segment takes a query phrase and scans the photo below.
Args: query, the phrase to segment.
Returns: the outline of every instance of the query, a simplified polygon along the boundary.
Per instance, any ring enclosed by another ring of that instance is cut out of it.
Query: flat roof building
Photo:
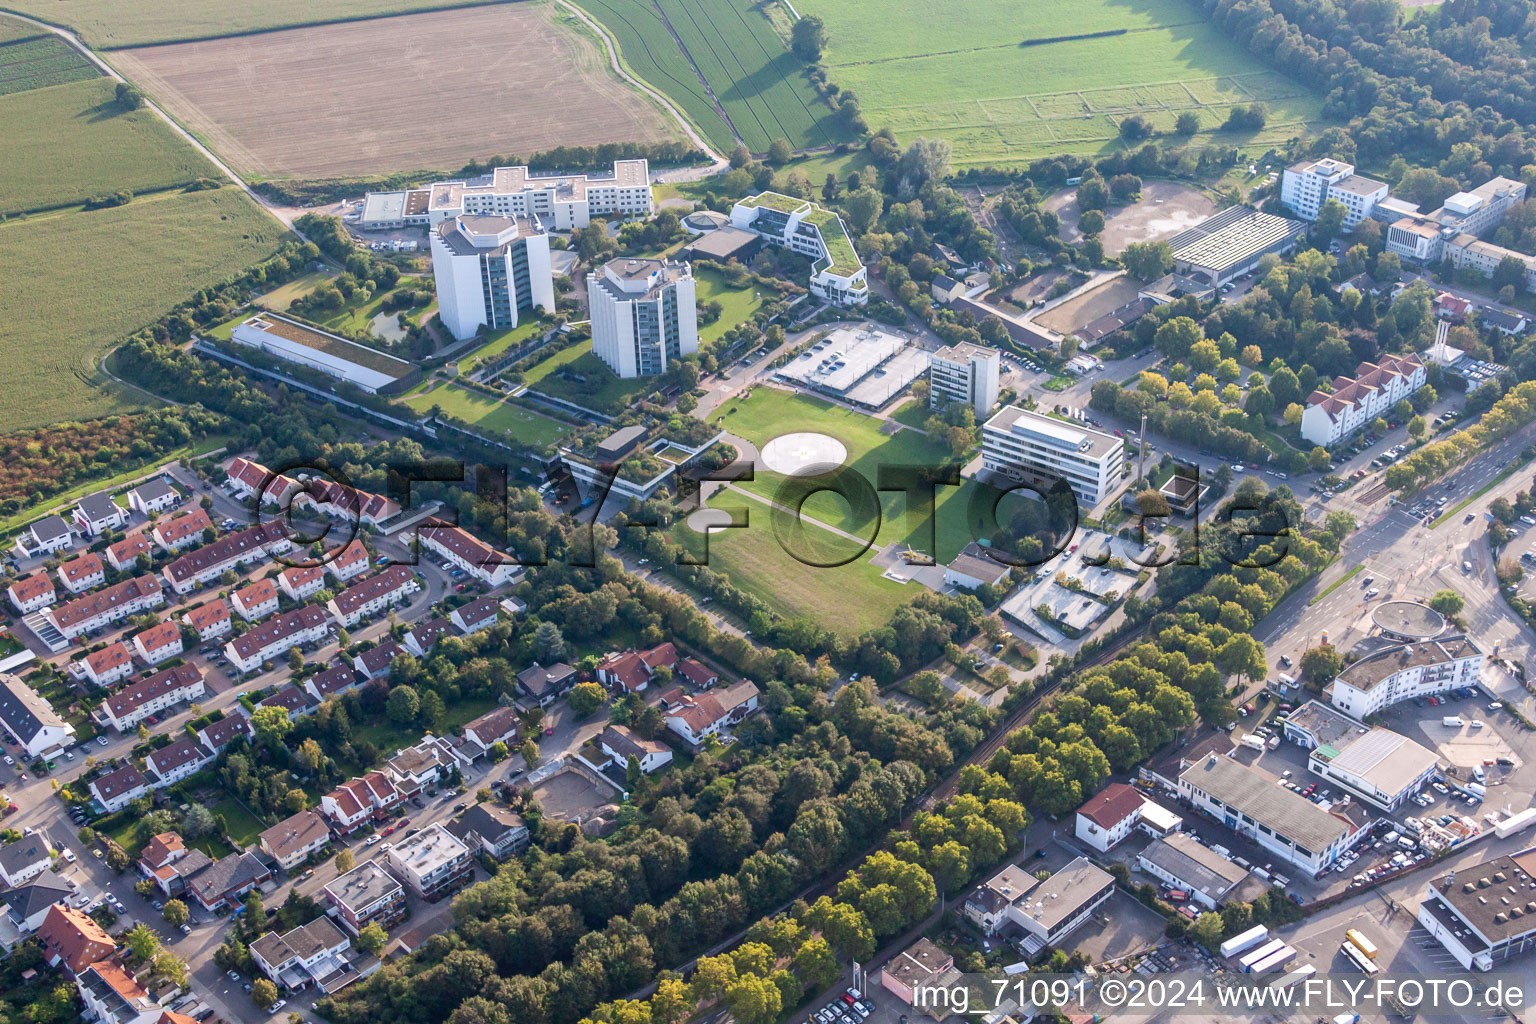
[[[682,357],[698,352],[698,331],[695,281],[689,264],[658,259],[621,258],[612,260],[586,278],[594,354],[620,378],[660,375]]]
[[[1304,222],[1267,214],[1246,206],[1238,205],[1221,212],[1169,239],[1175,273],[1203,279],[1218,288],[1256,267],[1262,255],[1291,251],[1305,232]]]
[[[979,422],[988,417],[997,404],[999,389],[1000,355],[999,350],[967,342],[942,347],[931,354],[929,365],[930,407],[937,410],[952,402],[960,402],[971,405]]]
[[[386,854],[391,872],[420,897],[434,902],[449,894],[473,877],[474,861],[467,847],[441,824],[433,823],[412,837],[397,844]]]
[[[367,194],[359,219],[362,230],[381,230],[401,227],[434,225],[462,214],[483,214],[507,216],[540,216],[556,231],[589,226],[593,218],[615,217],[623,219],[649,216],[654,210],[647,160],[616,160],[610,175],[533,175],[527,166],[498,167],[482,179],[435,182],[425,188]]]
[[[264,311],[236,325],[230,335],[234,342],[260,350],[281,360],[306,366],[347,382],[370,394],[386,389],[415,370],[412,364],[370,347],[280,314]]]
[[[1016,931],[1025,950],[1032,955],[1047,946],[1058,946],[1114,893],[1114,879],[1083,857],[1078,857],[1044,880],[1038,880],[1017,865],[1008,865],[979,886],[966,901],[962,912],[989,935]]]
[[[764,192],[737,202],[731,212],[731,223],[735,228],[752,231],[770,244],[796,252],[814,261],[809,286],[813,295],[839,305],[865,305],[869,295],[866,271],[839,216],[835,212],[823,209],[813,202],[773,192]]]
[[[1247,900],[1263,891],[1264,885],[1245,868],[1181,831],[1152,841],[1137,855],[1137,862],[1143,870],[1172,888],[1186,891],[1191,899],[1205,907],[1214,910],[1230,899]]]
[[[481,326],[494,331],[516,327],[524,315],[537,315],[534,311],[555,312],[555,299],[548,236],[538,218],[519,216],[466,214],[437,223],[430,236],[433,271],[442,322],[457,341],[471,338]]]
[[[1355,174],[1353,165],[1329,158],[1292,164],[1284,172],[1281,185],[1281,201],[1300,218],[1315,222],[1324,203],[1333,199],[1345,207],[1344,228],[1351,229],[1374,214],[1376,205],[1388,197],[1389,188],[1386,183]]]
[[[1124,444],[1120,439],[1085,427],[1033,413],[1014,406],[1006,406],[983,425],[983,467],[989,471],[1034,485],[1047,492],[1057,479],[1064,480],[1081,500],[1092,506],[1106,498],[1122,478],[1124,466]]]
[[[1345,667],[1334,680],[1331,701],[1334,706],[1356,718],[1362,719],[1400,701],[1478,684],[1484,655],[1464,636],[1458,635],[1415,643],[1393,644]]]
[[[1530,848],[1440,876],[1428,882],[1416,918],[1466,970],[1491,971],[1496,964],[1536,948],[1536,848]]]

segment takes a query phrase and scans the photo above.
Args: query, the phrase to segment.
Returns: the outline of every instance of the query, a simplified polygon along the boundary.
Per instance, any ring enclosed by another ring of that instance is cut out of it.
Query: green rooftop
[[[863,266],[838,216],[833,212],[814,207],[812,212],[803,217],[805,221],[816,226],[821,235],[830,263],[826,269],[836,275],[846,277],[858,272]]]
[[[751,208],[759,207],[773,210],[786,214],[792,214],[810,204],[805,200],[792,197],[776,192],[768,191],[741,200],[741,205]]]

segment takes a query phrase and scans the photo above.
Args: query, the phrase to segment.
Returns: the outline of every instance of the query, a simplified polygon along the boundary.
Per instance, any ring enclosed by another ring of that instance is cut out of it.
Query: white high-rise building
[[[1064,479],[1079,498],[1091,506],[1106,498],[1123,475],[1124,443],[1118,438],[1074,424],[1033,413],[1014,406],[1006,406],[983,425],[983,467],[989,471],[1037,485],[1048,491],[1056,479]]]
[[[998,350],[968,342],[946,346],[932,353],[930,361],[930,408],[941,409],[950,402],[963,402],[972,406],[978,421],[985,420],[997,403],[999,388],[1000,354]]]
[[[653,259],[619,259],[612,260],[599,271],[589,274],[587,281],[594,354],[621,378],[656,375],[665,372],[672,361],[698,351],[696,288],[689,264]]]
[[[1308,221],[1315,221],[1324,203],[1330,199],[1340,202],[1346,209],[1344,228],[1350,229],[1372,215],[1376,204],[1387,198],[1389,187],[1386,183],[1355,174],[1355,166],[1330,158],[1314,161],[1304,161],[1286,168],[1282,179],[1281,200],[1289,209]]]
[[[555,302],[548,238],[537,218],[481,215],[464,215],[439,223],[431,232],[432,261],[442,322],[457,340],[470,338],[482,324],[495,331],[516,327],[522,314],[538,310],[554,312]]]

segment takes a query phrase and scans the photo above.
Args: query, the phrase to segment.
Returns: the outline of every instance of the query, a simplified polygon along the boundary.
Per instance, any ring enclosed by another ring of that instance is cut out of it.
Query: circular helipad
[[[1372,621],[1383,633],[1408,641],[1422,641],[1438,636],[1446,628],[1446,619],[1442,614],[1418,602],[1401,600],[1384,602],[1372,610]]]
[[[778,436],[762,446],[759,453],[764,468],[779,474],[792,477],[813,476],[829,472],[845,462],[849,453],[841,441],[824,434],[812,432],[797,432]]]

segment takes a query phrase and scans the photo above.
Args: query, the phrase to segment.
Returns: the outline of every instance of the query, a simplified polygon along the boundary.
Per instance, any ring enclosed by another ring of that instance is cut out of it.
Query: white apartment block
[[[564,231],[588,226],[593,220],[648,218],[655,210],[646,159],[615,161],[611,175],[533,175],[526,166],[494,168],[487,182],[471,184],[464,181],[439,181],[425,188],[389,193],[369,193],[359,224],[365,230],[410,226],[433,226],[460,216],[537,217],[552,230]]]
[[[179,703],[194,701],[202,697],[206,692],[202,673],[195,665],[183,664],[148,676],[110,695],[93,713],[93,718],[100,724],[125,732],[132,729],[149,716],[163,711]]]
[[[1346,666],[1334,680],[1331,700],[1334,706],[1357,719],[1362,719],[1400,701],[1479,684],[1484,655],[1463,635],[1435,640],[1395,645]]]
[[[517,580],[523,575],[523,568],[509,557],[460,528],[446,525],[435,525],[428,523],[418,528],[417,534],[421,547],[436,554],[481,582],[492,587]]]
[[[1527,290],[1536,290],[1536,257],[1477,239],[1474,235],[1462,233],[1446,243],[1444,255],[1456,268],[1469,267],[1490,279],[1505,259],[1513,259],[1524,266],[1524,285]]]
[[[418,578],[404,566],[394,565],[352,585],[335,596],[328,604],[328,609],[341,625],[349,628],[357,624],[360,620],[404,601],[421,588]]]
[[[1385,183],[1355,174],[1354,165],[1328,158],[1314,161],[1304,161],[1287,168],[1282,177],[1281,200],[1296,216],[1315,222],[1324,203],[1331,199],[1340,202],[1346,209],[1344,228],[1351,229],[1372,215],[1377,203],[1387,198],[1390,187]]]
[[[955,345],[946,346],[932,353],[929,367],[930,407],[937,410],[952,402],[961,402],[972,406],[978,421],[984,421],[996,406],[999,392],[1000,354],[997,350],[965,341]]]
[[[698,332],[695,282],[689,264],[656,259],[618,259],[611,260],[599,270],[588,275],[587,286],[594,354],[621,379],[665,373],[671,363],[698,350]]]
[[[414,836],[395,845],[386,855],[390,872],[418,896],[434,902],[473,876],[474,861],[468,848],[439,823],[433,823]]]
[[[536,316],[535,310],[554,312],[555,302],[548,236],[538,220],[528,217],[477,214],[461,215],[437,224],[431,234],[432,263],[442,322],[457,340],[471,338],[481,326],[495,331],[516,327],[524,313]]]
[[[1422,262],[1433,262],[1441,259],[1448,245],[1462,235],[1480,236],[1500,223],[1508,210],[1525,199],[1528,191],[1525,183],[1502,177],[1496,177],[1468,192],[1459,192],[1447,198],[1440,208],[1428,214],[1412,212],[1391,222],[1386,237],[1386,248],[1400,256]]]
[[[327,631],[325,612],[314,606],[306,606],[272,618],[227,643],[224,649],[231,662],[242,672],[248,672],[258,667],[265,661],[284,655],[294,647],[324,639]]]
[[[983,425],[983,467],[991,472],[1037,486],[1047,492],[1057,478],[1065,480],[1079,498],[1091,506],[1107,497],[1123,476],[1124,446],[1120,438],[1010,406],[999,411]]]
[[[1301,436],[1314,445],[1332,447],[1362,430],[1379,417],[1386,417],[1397,402],[1409,398],[1427,383],[1427,371],[1417,354],[1404,356],[1384,355],[1377,364],[1363,362],[1356,368],[1356,378],[1338,376],[1333,382],[1333,392],[1315,391],[1309,396],[1301,424]]]
[[[160,606],[164,603],[164,592],[158,579],[150,574],[133,578],[46,610],[42,613],[47,621],[67,638],[72,640],[88,632],[104,628],[121,621],[140,611]]]
[[[859,258],[843,223],[836,213],[822,209],[815,203],[774,192],[765,192],[736,202],[731,213],[731,224],[739,229],[753,231],[769,243],[803,255],[814,261],[809,287],[813,295],[838,305],[865,305],[869,296],[866,269]]]
[[[1023,946],[1031,955],[1048,946],[1060,946],[1068,936],[1090,918],[1093,912],[1114,894],[1114,878],[1082,857],[1078,857],[1045,879],[1038,879],[1017,864],[1009,864],[975,889],[963,904],[962,913],[987,935],[997,935],[1005,931],[1017,932]]]

